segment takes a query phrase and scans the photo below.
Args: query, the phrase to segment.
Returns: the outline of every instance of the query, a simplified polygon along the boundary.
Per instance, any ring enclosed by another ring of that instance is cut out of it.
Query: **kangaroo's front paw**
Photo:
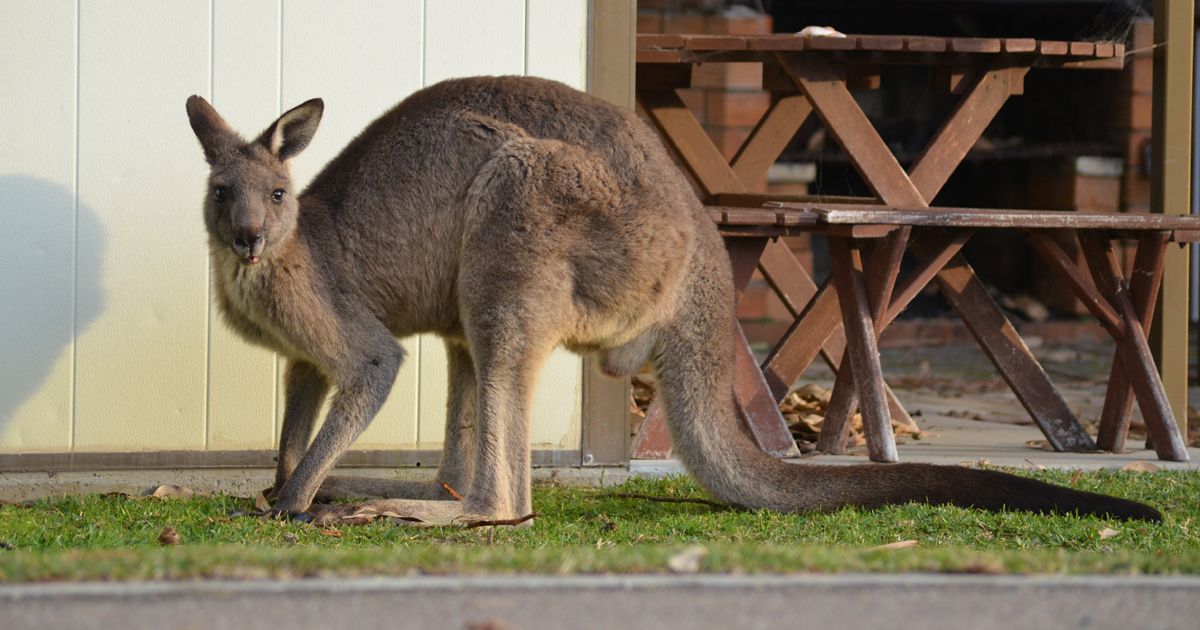
[[[271,502],[269,512],[273,514],[294,516],[307,512],[311,503],[310,499],[299,496],[294,492],[290,492],[286,485],[281,489],[276,489],[274,493],[274,498]]]

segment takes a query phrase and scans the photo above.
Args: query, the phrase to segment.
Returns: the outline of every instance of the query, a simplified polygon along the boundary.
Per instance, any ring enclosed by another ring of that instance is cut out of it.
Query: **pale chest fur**
[[[292,358],[307,359],[307,353],[301,350],[274,315],[279,309],[277,293],[273,289],[270,271],[265,264],[255,265],[244,265],[234,257],[221,251],[213,254],[214,282],[217,300],[227,323],[246,340]]]

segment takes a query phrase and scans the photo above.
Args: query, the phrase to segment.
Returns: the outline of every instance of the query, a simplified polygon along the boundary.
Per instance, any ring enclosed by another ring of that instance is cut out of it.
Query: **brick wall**
[[[770,105],[770,95],[761,89],[762,76],[761,65],[753,63],[715,63],[699,65],[693,72],[692,88],[680,91],[681,97],[725,156],[731,159]],[[739,34],[763,34],[771,32],[771,17],[766,15],[754,14],[741,10],[704,13],[690,10],[678,11],[657,7],[665,5],[703,5],[712,3],[641,2],[638,9],[638,33]],[[765,190],[765,181],[757,183],[759,190]]]
[[[727,159],[732,159],[771,104],[770,94],[762,90],[762,64],[748,63],[713,63],[698,66],[693,71],[692,88],[679,91],[681,98],[701,123],[713,142]],[[644,0],[638,3],[638,33],[729,34],[764,34],[773,32],[771,16],[753,13],[743,7],[723,9],[724,2],[709,0]],[[763,341],[792,319],[790,315],[759,274],[755,273],[738,308],[739,319],[763,325]],[[808,189],[806,181],[786,177],[771,183],[764,177],[758,181],[748,183],[752,191],[806,195]],[[812,271],[811,238],[806,235],[787,239],[788,245],[808,270]],[[752,337],[757,328],[747,327]]]
[[[1124,132],[1124,154],[1126,166],[1121,187],[1122,209],[1133,212],[1148,212],[1150,208],[1150,183],[1146,161],[1151,134],[1153,63],[1151,48],[1153,44],[1153,18],[1139,18],[1133,22],[1127,47],[1128,51],[1139,51],[1128,58],[1122,84],[1121,107],[1119,111],[1118,130]]]

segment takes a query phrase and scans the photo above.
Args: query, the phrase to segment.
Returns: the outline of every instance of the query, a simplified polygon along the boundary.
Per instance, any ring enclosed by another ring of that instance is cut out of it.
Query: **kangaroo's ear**
[[[308,101],[288,111],[263,132],[257,141],[267,148],[282,161],[290,159],[306,148],[315,134],[323,113],[323,101],[318,98]]]
[[[190,124],[202,147],[207,161],[212,164],[219,153],[228,148],[239,144],[241,140],[225,121],[207,101],[200,96],[194,95],[187,99],[186,107]]]

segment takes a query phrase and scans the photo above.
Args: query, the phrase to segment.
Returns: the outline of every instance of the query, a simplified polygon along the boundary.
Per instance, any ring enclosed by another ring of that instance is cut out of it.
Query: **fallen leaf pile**
[[[780,405],[780,409],[802,452],[812,449],[820,433],[832,395],[832,391],[816,384],[807,384],[786,395]],[[865,438],[861,413],[855,413],[850,424],[850,434],[847,441],[847,447],[865,446]],[[909,435],[919,437],[921,433],[920,428],[913,422],[905,417],[891,417],[893,431],[896,436]]]
[[[630,401],[631,433],[636,435],[647,414],[648,409],[654,397],[656,390],[656,380],[652,374],[640,373],[631,377]]]

